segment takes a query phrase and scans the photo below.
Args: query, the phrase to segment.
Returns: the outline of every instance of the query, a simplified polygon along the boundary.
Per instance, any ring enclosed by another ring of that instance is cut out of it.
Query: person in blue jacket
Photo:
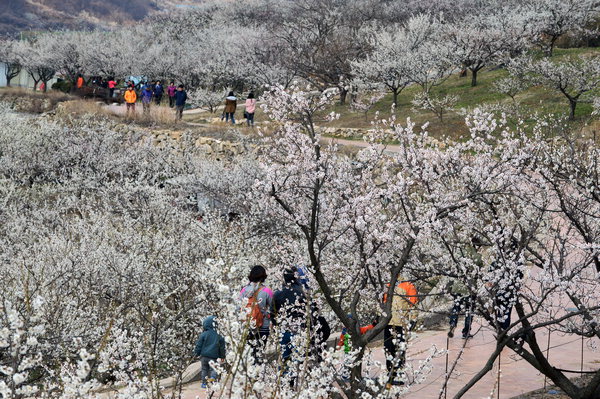
[[[201,374],[202,388],[206,388],[207,386],[208,379],[215,380],[219,377],[213,367],[211,367],[210,362],[225,358],[225,340],[215,329],[215,316],[209,316],[203,320],[203,324],[204,331],[199,337],[195,346],[195,355],[201,358]]]
[[[161,83],[161,81],[157,81],[155,85],[154,86],[154,97],[156,105],[160,105],[162,98],[162,97],[164,93],[164,89]]]
[[[183,112],[187,98],[187,94],[185,90],[183,85],[179,85],[175,94],[176,117],[176,120],[181,120]]]

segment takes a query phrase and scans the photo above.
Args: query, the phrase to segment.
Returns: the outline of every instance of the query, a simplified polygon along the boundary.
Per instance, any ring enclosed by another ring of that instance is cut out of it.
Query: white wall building
[[[6,81],[5,73],[6,67],[6,65],[5,64],[0,62],[0,87],[5,87],[7,82]]]
[[[11,80],[11,87],[21,87],[33,89],[34,82],[25,69],[22,69],[19,75]],[[6,67],[5,63],[0,62],[0,87],[6,87],[7,85],[5,73]],[[55,76],[53,79],[48,82],[48,89],[50,89],[53,83],[54,83],[58,80]]]

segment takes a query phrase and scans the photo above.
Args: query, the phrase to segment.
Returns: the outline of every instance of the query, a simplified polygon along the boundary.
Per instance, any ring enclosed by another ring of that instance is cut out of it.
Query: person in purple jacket
[[[150,111],[150,106],[153,96],[153,91],[151,86],[150,85],[146,85],[141,94],[141,99],[143,107],[143,111],[145,115],[148,115]]]
[[[174,83],[175,82],[170,82],[169,86],[167,88],[167,92],[169,99],[169,105],[172,109],[175,105],[175,97],[177,89],[177,88]]]

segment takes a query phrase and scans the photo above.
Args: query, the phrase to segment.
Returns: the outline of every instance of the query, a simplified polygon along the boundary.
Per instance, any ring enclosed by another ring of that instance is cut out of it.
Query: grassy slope
[[[508,75],[507,71],[503,69],[483,69],[478,76],[478,83],[477,87],[471,87],[471,76],[460,78],[455,74],[450,77],[441,85],[433,90],[435,94],[452,94],[459,96],[459,101],[455,109],[472,109],[483,104],[498,103],[510,104],[513,100],[494,91],[493,83],[497,80]],[[434,136],[448,136],[456,138],[467,132],[464,123],[464,116],[454,110],[444,117],[444,121],[440,122],[434,114],[427,111],[414,109],[411,101],[415,94],[419,92],[419,87],[413,86],[406,89],[400,94],[396,112],[398,120],[403,123],[408,117],[419,126],[429,121],[428,131]],[[566,115],[568,111],[568,102],[562,95],[557,92],[539,87],[533,87],[517,95],[517,100],[521,105],[522,112],[527,113],[537,112],[547,114]],[[369,113],[367,122],[362,114],[354,113],[347,106],[335,105],[332,110],[340,114],[340,119],[324,125],[334,127],[345,127],[368,128],[377,110],[380,118],[389,118],[392,99],[391,93],[377,103]],[[576,111],[576,120],[572,123],[575,128],[580,127],[588,120],[593,108],[590,103],[580,103]],[[568,56],[597,53],[598,49],[557,49],[555,59]]]

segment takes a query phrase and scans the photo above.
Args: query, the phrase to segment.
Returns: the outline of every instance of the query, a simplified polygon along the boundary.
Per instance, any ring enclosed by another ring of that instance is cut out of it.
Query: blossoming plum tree
[[[544,52],[548,56],[552,56],[558,39],[566,34],[578,32],[582,34],[589,30],[589,25],[598,15],[599,11],[597,2],[593,0],[531,0],[524,3],[525,7],[524,10],[528,18],[528,25],[531,34],[531,38]]]
[[[18,76],[21,71],[22,67],[20,56],[17,52],[16,41],[9,39],[2,39],[0,46],[0,61],[4,62],[5,68],[4,72],[7,86],[10,86],[11,80]]]
[[[574,120],[577,105],[583,98],[588,93],[597,88],[600,84],[600,57],[596,56],[587,57],[581,56],[576,58],[568,58],[563,60],[557,61],[546,59],[539,61],[534,61],[525,59],[519,62],[521,76],[532,83],[542,85],[548,88],[556,91],[563,95],[569,102],[569,119]]]

